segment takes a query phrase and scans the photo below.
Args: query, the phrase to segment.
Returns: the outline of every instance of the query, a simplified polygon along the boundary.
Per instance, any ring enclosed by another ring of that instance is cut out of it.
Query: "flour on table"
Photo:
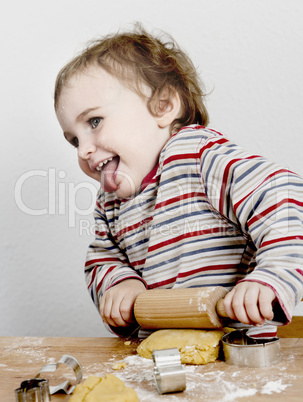
[[[261,391],[262,394],[266,394],[279,393],[283,391],[289,386],[292,384],[282,384],[282,380],[280,379],[276,381],[270,381],[265,385],[263,387]]]
[[[186,391],[176,394],[165,394],[160,396],[157,391],[153,371],[153,364],[152,360],[143,358],[136,354],[127,356],[123,359],[114,355],[107,363],[97,363],[86,366],[84,371],[85,377],[89,375],[97,375],[102,376],[108,373],[113,373],[112,364],[121,361],[126,363],[124,370],[114,371],[115,375],[136,391],[140,402],[153,402],[157,401],[166,402],[190,402],[197,400],[212,402],[229,402],[248,400],[253,396],[262,398],[262,395],[276,395],[284,392],[286,394],[296,376],[289,374],[286,377],[286,370],[293,365],[294,356],[284,352],[282,362],[275,366],[274,371],[271,366],[262,369],[254,368],[239,368],[235,366],[224,365],[224,370],[222,370],[222,362],[217,361],[204,366],[187,365],[183,365],[186,375]]]
[[[39,338],[23,337],[25,338],[16,339],[13,344],[9,347],[4,348],[3,353],[9,355],[13,350],[15,355],[17,358],[19,354],[23,360],[25,356],[27,363],[34,363],[38,362],[43,363],[47,360],[45,354],[46,351],[49,350],[49,347],[42,347],[42,345],[44,338]]]

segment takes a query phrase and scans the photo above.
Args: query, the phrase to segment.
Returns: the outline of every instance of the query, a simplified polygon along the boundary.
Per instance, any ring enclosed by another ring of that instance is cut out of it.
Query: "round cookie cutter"
[[[247,329],[243,329],[241,330],[236,330],[224,335],[222,339],[225,362],[230,365],[234,365],[242,367],[268,367],[281,361],[280,342],[279,338],[263,339],[265,338],[258,339],[252,338],[246,335]]]
[[[154,375],[157,389],[160,394],[179,392],[186,390],[186,375],[181,363],[180,354],[178,348],[170,348],[172,349],[154,350],[152,354],[152,358],[154,365]]]

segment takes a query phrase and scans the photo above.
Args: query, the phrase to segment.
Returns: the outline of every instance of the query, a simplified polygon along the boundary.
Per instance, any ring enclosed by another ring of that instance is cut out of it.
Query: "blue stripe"
[[[269,191],[280,189],[285,187],[288,193],[289,193],[289,183],[284,183],[274,186],[272,186],[272,182],[265,182],[259,187],[258,192],[264,187],[269,186],[267,185],[271,184],[270,189],[266,189],[266,187],[264,190],[260,195],[256,203],[254,204],[253,202],[254,208],[254,210],[258,207],[263,200],[265,195],[267,195]],[[238,215],[241,216],[243,210],[248,202],[251,202],[251,196],[252,198],[251,194],[250,196],[246,198],[243,202],[241,207],[239,210]],[[295,187],[296,185],[300,187],[301,187],[301,184],[292,183]],[[256,192],[254,192],[252,196],[256,196]],[[250,213],[253,214],[253,211]],[[285,198],[281,198],[281,200]],[[249,220],[250,218],[246,219]]]
[[[205,173],[205,185],[206,189],[208,187],[207,185],[209,178],[210,175],[212,174],[213,166],[217,158],[222,158],[222,155],[220,154],[214,154],[211,158],[211,160],[209,164],[209,166]],[[232,148],[225,152],[224,151],[224,156],[230,155],[236,151],[235,146],[232,144],[228,144],[230,145],[225,144],[226,149],[230,148]],[[220,147],[223,145],[215,144],[218,146],[213,149],[208,149],[207,152],[208,154],[209,152],[213,153],[216,148]],[[203,163],[201,166],[201,172],[202,176],[204,176],[203,171]],[[213,184],[212,182],[209,184]]]
[[[242,160],[241,163],[243,162],[243,165],[247,163],[251,164],[251,162],[255,162],[253,163],[255,164],[248,169],[241,175],[235,180],[234,184],[236,184],[241,181],[245,179],[244,178],[250,174],[254,171],[259,168],[259,166],[263,165],[266,162],[263,160],[259,162],[256,162],[256,159],[252,160],[250,159],[248,160]]]
[[[272,216],[276,215],[276,211],[275,211],[271,214],[266,216],[266,217],[267,218],[263,217],[259,221],[257,225],[255,225],[253,229],[246,229],[250,231],[251,235],[252,234],[259,231],[258,230],[262,224],[263,226],[265,221],[269,221],[269,224],[272,217]],[[289,217],[276,220],[274,223],[275,224],[282,222],[289,222],[298,220],[300,227],[302,223],[298,217],[294,216],[291,217]],[[290,207],[285,204],[284,204],[283,208],[279,207],[279,212],[286,210],[290,211],[293,210],[296,212],[299,212],[296,208],[292,206]],[[284,226],[281,228],[278,227],[274,230],[282,232],[287,228]],[[260,236],[263,236],[262,232],[261,234],[260,232]],[[270,224],[272,225],[274,229],[273,223]]]
[[[143,268],[145,271],[149,271],[152,269],[157,268],[162,266],[162,267],[167,263],[169,263],[177,261],[185,257],[186,257],[194,255],[203,254],[207,252],[223,250],[230,250],[241,249],[241,245],[227,245],[229,246],[211,247],[197,250],[189,252],[183,253],[181,253],[177,256],[173,258],[167,259],[166,261],[152,265],[152,266]],[[146,261],[151,257],[149,256],[148,255]],[[164,252],[159,252],[157,255],[158,255]]]
[[[285,279],[286,278],[281,279],[281,277],[272,271],[264,269],[265,268],[257,268],[257,272],[262,271],[268,274],[277,278],[281,283],[281,281],[285,283],[291,288],[294,293],[296,293],[296,289],[293,284]]]

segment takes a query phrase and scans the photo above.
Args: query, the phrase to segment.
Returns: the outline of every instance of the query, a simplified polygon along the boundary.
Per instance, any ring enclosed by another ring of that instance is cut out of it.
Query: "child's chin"
[[[134,197],[136,193],[137,192],[133,189],[126,189],[121,186],[121,187],[119,186],[117,190],[115,192],[116,196],[120,198],[130,198],[130,199]]]

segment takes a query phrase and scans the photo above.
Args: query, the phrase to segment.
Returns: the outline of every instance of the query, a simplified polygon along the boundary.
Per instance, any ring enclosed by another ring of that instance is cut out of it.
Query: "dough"
[[[126,363],[124,362],[118,362],[116,363],[111,367],[115,370],[120,370],[125,368],[126,367]]]
[[[138,346],[137,351],[140,356],[151,359],[153,350],[173,348],[178,348],[181,356],[181,364],[204,364],[215,361],[218,357],[219,353],[219,344],[224,332],[220,330],[178,329],[165,329],[163,330],[159,330],[153,333]]]
[[[112,374],[108,374],[104,377],[90,376],[81,384],[77,385],[72,396],[69,400],[69,402],[139,402],[138,397],[134,389],[125,386],[124,382]]]

